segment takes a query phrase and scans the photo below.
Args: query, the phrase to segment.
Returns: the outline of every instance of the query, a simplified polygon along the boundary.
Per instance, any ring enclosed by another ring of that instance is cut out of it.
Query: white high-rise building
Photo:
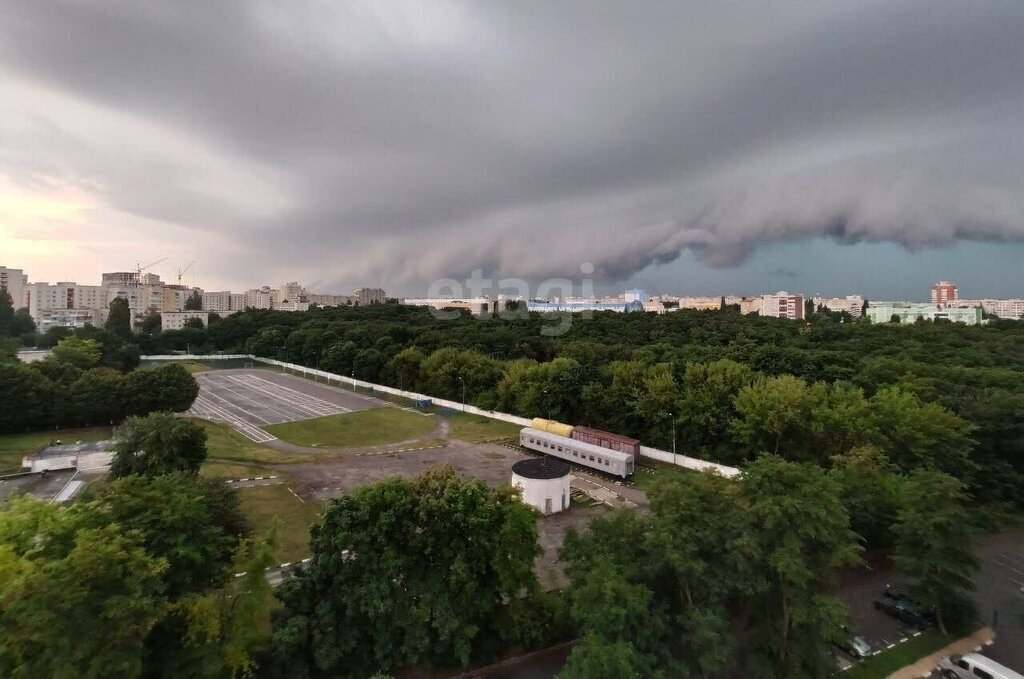
[[[21,269],[16,269],[0,266],[0,289],[5,290],[10,296],[15,309],[21,308],[27,305],[25,294],[25,290],[28,284],[28,278]]]
[[[260,309],[272,309],[273,292],[267,285],[259,289],[250,289],[245,293],[245,308]]]
[[[789,293],[784,290],[774,294],[762,295],[761,316],[784,318],[792,320],[804,320],[804,299],[802,295]]]
[[[830,298],[818,297],[811,298],[816,310],[822,306],[830,311],[837,312],[846,312],[855,318],[860,318],[863,314],[864,299],[858,295],[851,295],[842,298],[838,297]]]
[[[229,313],[234,310],[231,303],[234,296],[230,291],[211,291],[202,293],[202,310],[208,312],[214,312],[223,315]],[[244,305],[244,293],[241,297]]]

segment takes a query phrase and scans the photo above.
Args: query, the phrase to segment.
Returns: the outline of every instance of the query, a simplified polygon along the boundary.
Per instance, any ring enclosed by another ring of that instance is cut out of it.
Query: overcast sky
[[[248,287],[294,279],[325,292],[377,284],[397,293],[422,294],[433,280],[481,270],[489,277],[578,277],[582,263],[593,263],[598,287],[716,293],[771,290],[921,297],[934,279],[959,277],[963,294],[1024,296],[1024,3],[1019,0],[620,1],[263,0],[0,0],[0,265],[25,268],[31,279],[97,281],[100,272],[170,257],[153,270],[172,280],[174,268],[198,260],[184,281],[210,289]]]

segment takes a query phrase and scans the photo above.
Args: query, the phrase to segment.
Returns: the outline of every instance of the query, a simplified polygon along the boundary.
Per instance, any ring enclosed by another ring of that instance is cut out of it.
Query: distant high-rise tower
[[[953,283],[944,281],[940,281],[932,286],[931,293],[931,299],[932,303],[941,306],[951,305],[959,300],[957,286]]]

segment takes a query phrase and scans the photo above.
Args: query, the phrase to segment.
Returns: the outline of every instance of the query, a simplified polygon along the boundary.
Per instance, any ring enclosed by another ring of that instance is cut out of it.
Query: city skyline
[[[862,287],[866,296],[906,296],[906,281],[969,277],[954,265],[984,273],[986,279],[972,284],[978,295],[1019,294],[1007,286],[1016,270],[999,253],[1024,254],[1024,203],[1022,102],[1024,7],[1018,3],[799,3],[735,8],[704,3],[477,4],[472,2],[296,4],[286,17],[260,2],[138,8],[133,2],[108,6],[10,1],[0,31],[0,93],[5,101],[0,162],[0,234],[4,259],[40,278],[80,277],[91,270],[124,270],[150,253],[180,262],[200,259],[213,288],[246,285],[255,269],[266,280],[300,279],[327,291],[368,284],[416,295],[438,277],[462,278],[476,268],[494,277],[572,277],[582,262],[593,263],[598,286],[663,288],[648,281],[678,281],[694,292],[805,287],[826,294]],[[879,252],[894,263],[831,289],[825,277],[857,270]],[[831,267],[814,270],[821,251]]]

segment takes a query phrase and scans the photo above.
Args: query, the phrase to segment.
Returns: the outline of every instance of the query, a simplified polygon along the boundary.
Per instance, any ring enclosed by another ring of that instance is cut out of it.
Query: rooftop
[[[540,457],[520,461],[514,464],[512,468],[513,473],[521,477],[533,479],[552,479],[564,477],[570,473],[570,467],[565,463],[553,458],[547,457]]]

